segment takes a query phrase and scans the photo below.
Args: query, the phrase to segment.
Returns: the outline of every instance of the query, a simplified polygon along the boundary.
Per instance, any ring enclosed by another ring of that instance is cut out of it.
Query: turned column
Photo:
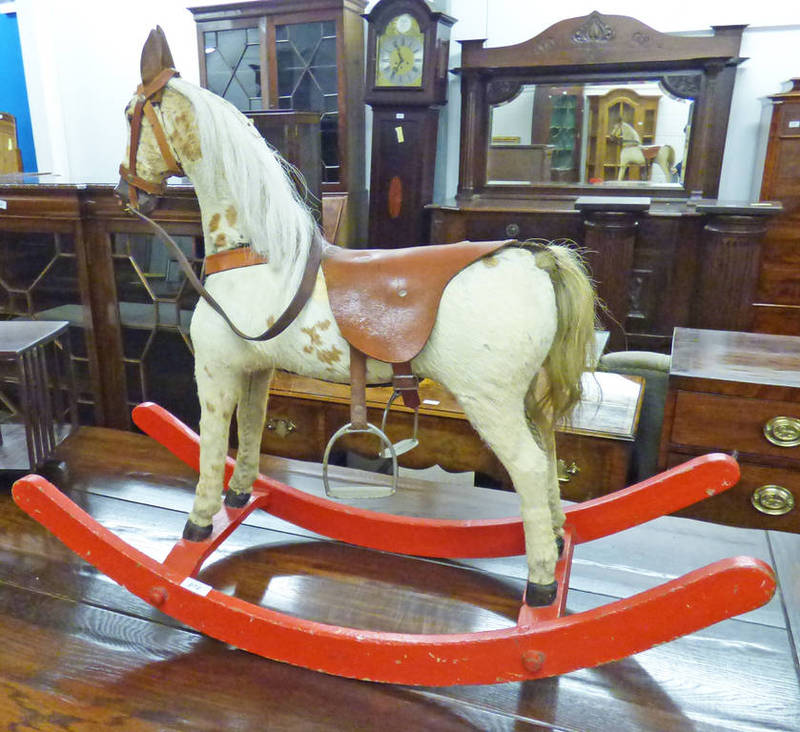
[[[691,327],[718,330],[750,331],[752,325],[752,305],[755,298],[761,252],[761,242],[767,229],[768,217],[763,215],[713,214],[708,217],[701,237],[697,255],[697,278],[691,316]]]
[[[621,350],[626,348],[625,325],[630,303],[630,283],[638,221],[635,213],[616,211],[586,211],[584,243],[588,250],[586,258],[600,298],[608,310],[600,314],[600,320],[609,332],[609,350]]]

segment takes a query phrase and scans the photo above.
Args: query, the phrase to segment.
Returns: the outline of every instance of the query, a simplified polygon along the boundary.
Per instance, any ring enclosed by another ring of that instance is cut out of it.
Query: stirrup
[[[333,434],[327,443],[322,462],[322,479],[327,497],[348,499],[355,498],[379,498],[391,496],[396,492],[398,480],[398,472],[397,454],[394,447],[384,431],[367,422],[365,427],[354,427],[352,422],[348,422]],[[346,434],[372,434],[378,436],[386,448],[380,453],[381,457],[392,457],[392,480],[390,485],[338,485],[334,487],[330,485],[328,477],[329,457],[332,447],[336,441]]]
[[[418,432],[419,406],[414,409],[414,415],[413,432],[412,437],[400,440],[392,445],[395,454],[398,456],[405,454],[419,445]],[[399,390],[394,390],[384,409],[381,426],[381,431],[385,434],[388,415],[393,402],[400,394]],[[380,453],[380,458],[388,458],[392,456],[388,447]]]

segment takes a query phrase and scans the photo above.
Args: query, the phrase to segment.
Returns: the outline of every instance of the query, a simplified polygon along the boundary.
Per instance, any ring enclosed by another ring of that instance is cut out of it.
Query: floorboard
[[[536,682],[439,688],[380,685],[337,678],[256,657],[207,638],[153,609],[73,555],[60,542],[15,507],[6,493],[0,503],[0,729],[121,729],[476,730],[709,731],[800,730],[800,698],[796,646],[800,615],[796,536],[733,529],[668,517],[578,549],[567,607],[576,613],[635,592],[727,555],[750,554],[768,559],[778,569],[783,591],[766,607],[614,663]],[[407,632],[460,632],[513,625],[525,578],[523,557],[452,562],[425,560],[366,550],[323,539],[263,513],[236,531],[206,565],[201,578],[219,589],[291,614],[340,625]],[[78,503],[123,539],[161,560],[181,531],[195,477],[139,436],[109,454],[117,439],[100,430],[71,456],[69,492]],[[401,502],[402,511],[504,516],[515,509],[514,495],[474,489],[461,494],[413,482]],[[322,491],[314,466],[267,459],[273,474],[297,487]]]

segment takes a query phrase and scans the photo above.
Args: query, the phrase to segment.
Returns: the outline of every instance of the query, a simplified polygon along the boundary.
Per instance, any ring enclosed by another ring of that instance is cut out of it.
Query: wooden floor
[[[4,489],[0,503],[0,729],[19,730],[513,730],[669,731],[688,730],[800,730],[800,696],[796,643],[800,629],[799,536],[734,529],[669,517],[576,550],[567,608],[580,611],[635,592],[725,556],[747,554],[763,558],[778,569],[783,590],[764,608],[619,662],[542,681],[474,687],[421,688],[380,685],[337,678],[267,660],[233,649],[171,620],[82,562],[18,509]],[[262,513],[240,528],[210,561],[200,578],[239,597],[304,617],[342,625],[411,632],[455,632],[513,626],[525,579],[524,558],[455,562],[428,561],[369,551],[325,540]],[[144,436],[84,428],[62,452],[70,467],[69,494],[96,518],[128,542],[161,560],[179,534],[190,504],[194,475]],[[393,500],[392,510],[445,517],[504,516],[516,511],[516,496],[502,492],[448,487],[410,481]],[[299,488],[321,493],[317,466],[266,457],[264,471]]]

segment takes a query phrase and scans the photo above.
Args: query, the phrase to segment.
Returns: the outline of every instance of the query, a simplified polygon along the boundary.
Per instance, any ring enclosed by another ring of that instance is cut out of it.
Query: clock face
[[[418,22],[412,15],[405,13],[394,18],[388,23],[383,34],[377,37],[376,58],[376,85],[383,87],[421,87],[424,56],[424,37],[419,28]]]

